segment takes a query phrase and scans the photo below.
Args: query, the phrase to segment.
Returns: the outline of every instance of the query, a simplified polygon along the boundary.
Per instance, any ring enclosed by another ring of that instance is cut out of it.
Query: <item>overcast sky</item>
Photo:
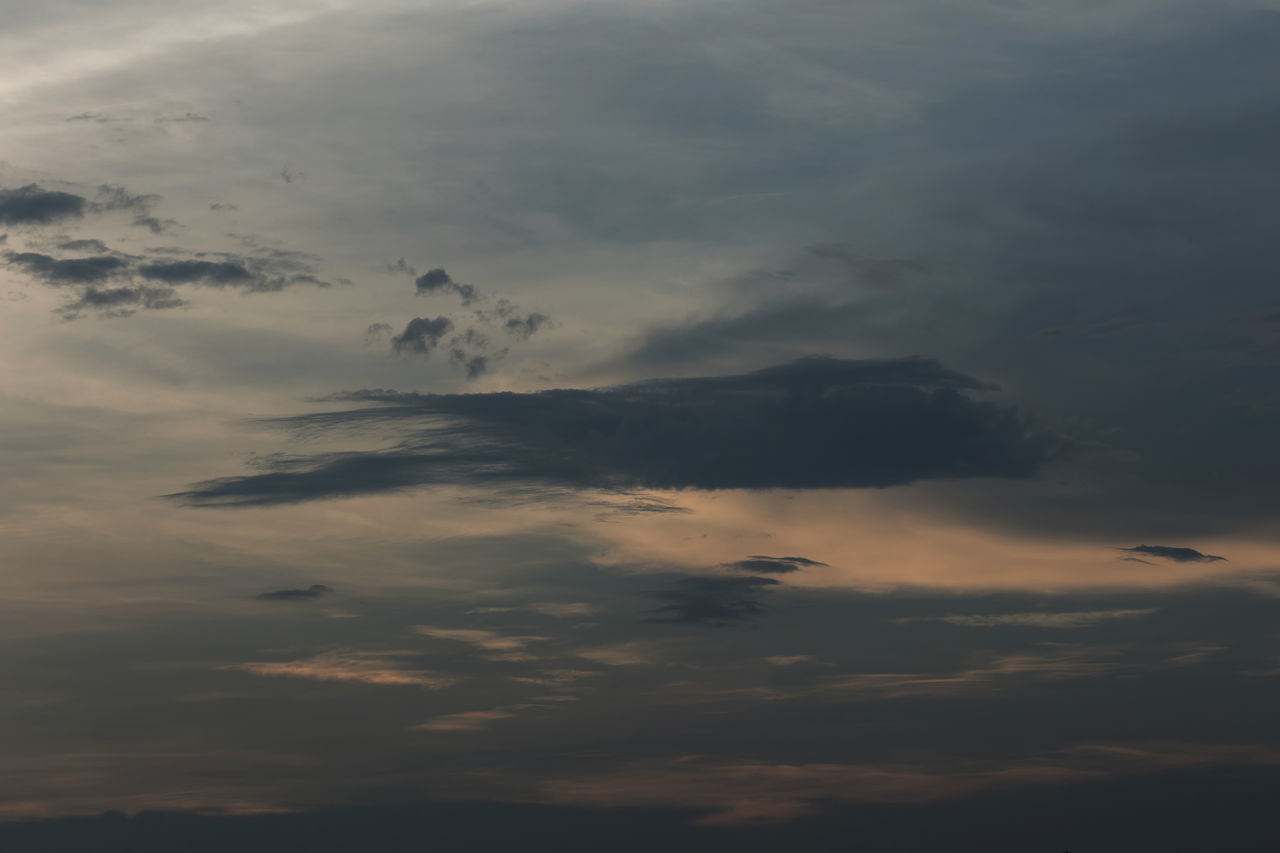
[[[1159,849],[1272,850],[1261,790],[1280,782],[1280,525],[1280,266],[1280,5],[1270,0],[610,0],[0,1],[0,560],[0,763],[0,813],[96,850],[146,831],[177,847],[204,824],[67,823],[75,815],[177,811],[220,815],[228,849],[249,849],[254,813],[343,851],[431,839],[469,849],[599,849],[653,832],[671,848],[811,849],[1140,850],[1157,790],[1187,796]],[[1066,806],[1098,816],[1094,824],[1062,818]]]

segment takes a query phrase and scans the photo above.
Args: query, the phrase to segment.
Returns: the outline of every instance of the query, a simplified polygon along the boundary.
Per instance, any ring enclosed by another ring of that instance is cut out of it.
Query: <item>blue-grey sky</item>
[[[46,849],[167,848],[253,849],[274,832],[339,849],[455,849],[601,849],[601,845],[894,850],[1271,850],[1276,839],[1256,794],[1279,779],[1280,601],[1280,311],[1273,246],[1280,221],[1280,6],[1269,0],[893,0],[580,0],[0,3],[0,467],[0,667],[1,840]],[[1151,836],[1155,794],[1187,801]]]

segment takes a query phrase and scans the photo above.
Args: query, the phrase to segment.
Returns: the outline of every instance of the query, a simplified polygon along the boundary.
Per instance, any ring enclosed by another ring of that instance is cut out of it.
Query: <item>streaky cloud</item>
[[[380,450],[266,458],[253,475],[205,481],[168,497],[192,505],[242,506],[289,503],[443,484],[566,488],[769,489],[881,488],[923,480],[983,477],[1029,478],[1062,447],[1058,439],[1040,430],[1011,407],[974,399],[960,392],[993,387],[923,358],[860,361],[812,357],[747,374],[645,381],[610,388],[522,393],[423,394],[376,390],[338,394],[335,399],[376,404],[370,407],[276,419],[283,426],[312,431],[404,420],[421,428],[396,446]],[[426,321],[407,327],[401,347],[426,354],[439,341],[446,318]]]
[[[1205,554],[1193,548],[1157,545],[1147,545],[1144,544],[1132,547],[1123,547],[1118,550],[1160,558],[1180,563],[1195,562],[1209,562],[1226,561],[1225,557],[1214,555]]]
[[[305,588],[292,588],[263,592],[256,597],[261,600],[272,601],[287,601],[314,600],[332,592],[332,588],[322,584],[313,584]]]

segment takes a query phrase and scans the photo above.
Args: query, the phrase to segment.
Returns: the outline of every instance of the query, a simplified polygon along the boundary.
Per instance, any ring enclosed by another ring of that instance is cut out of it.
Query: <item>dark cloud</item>
[[[220,287],[249,285],[254,279],[254,275],[241,263],[224,261],[218,262],[199,260],[183,260],[144,264],[138,267],[138,273],[149,279],[163,281],[170,284],[198,283],[209,286]],[[247,288],[264,290],[279,289],[274,287],[263,286]]]
[[[87,309],[105,316],[127,316],[134,309],[163,309],[186,305],[186,301],[176,296],[174,287],[189,286],[238,289],[248,292],[277,292],[295,285],[330,287],[330,282],[320,279],[309,256],[267,249],[256,256],[218,253],[216,261],[201,258],[175,259],[162,256],[182,251],[178,249],[153,249],[149,259],[115,253],[76,258],[58,258],[38,252],[6,252],[4,258],[47,286],[84,288],[75,299],[56,310],[65,318],[77,318]],[[63,242],[59,248],[69,251],[110,252],[101,240],[81,239]],[[96,287],[109,280],[139,278],[161,285],[134,285],[103,289]]]
[[[448,288],[454,284],[450,275],[442,268],[436,268],[428,271],[416,279],[415,284],[416,292],[420,294],[431,293]],[[397,269],[408,269],[404,265],[404,259],[400,259],[400,265]]]
[[[15,189],[0,189],[0,223],[21,225],[26,224],[46,224],[65,219],[82,217],[87,205],[86,199],[80,196],[63,192],[45,190],[35,183]]]
[[[189,503],[237,505],[283,503],[441,483],[539,484],[566,488],[875,488],[934,478],[1032,477],[1058,446],[1055,439],[1038,431],[1012,408],[971,398],[960,392],[990,387],[927,359],[856,361],[814,357],[747,374],[647,381],[607,389],[448,395],[367,391],[338,395],[338,399],[374,403],[374,407],[281,419],[280,424],[310,429],[398,421],[420,424],[421,430],[398,446],[384,450],[267,460],[265,473],[204,482],[173,497]],[[446,331],[447,318],[414,320],[405,330],[403,347],[428,352]]]
[[[59,308],[58,313],[65,319],[78,319],[85,310],[91,310],[104,317],[121,317],[130,316],[138,310],[163,310],[187,306],[187,302],[176,294],[172,287],[123,286],[112,288],[87,287],[81,293],[79,298]]]
[[[521,340],[527,340],[539,330],[550,323],[550,318],[544,314],[535,312],[528,314],[524,317],[513,317],[506,320],[503,327],[508,333]]]
[[[415,291],[417,295],[441,293],[452,293],[458,295],[464,306],[469,306],[481,298],[476,288],[472,285],[456,282],[443,268],[434,268],[415,279]],[[400,265],[394,269],[412,273],[411,269],[406,266],[401,258]]]
[[[1207,562],[1226,561],[1224,557],[1205,554],[1192,548],[1142,544],[1138,546],[1117,549],[1124,551],[1160,558],[1182,563],[1193,562]]]
[[[655,623],[725,625],[758,617],[766,613],[761,601],[763,594],[781,583],[773,578],[747,576],[743,577],[694,577],[681,580],[671,587],[651,594],[666,603],[650,611],[653,615],[643,621]]]
[[[83,258],[57,259],[45,254],[29,252],[8,252],[5,256],[9,263],[21,267],[25,272],[51,285],[86,284],[99,282],[128,272],[129,262],[118,256],[102,255]],[[88,243],[99,243],[99,241],[76,241]]]
[[[800,571],[807,567],[824,567],[828,564],[801,557],[774,557],[762,555],[753,555],[745,559],[723,564],[725,568],[729,568],[745,572],[773,574],[785,574]]]
[[[442,338],[454,328],[452,321],[448,317],[440,316],[432,319],[424,318],[415,318],[409,321],[402,333],[392,338],[391,342],[393,350],[398,353],[428,355],[439,345]]]
[[[317,599],[333,591],[331,587],[321,584],[313,584],[306,588],[296,588],[275,590],[261,593],[256,597],[261,600],[278,601],[289,601]]]
[[[482,355],[469,355],[462,349],[453,348],[450,352],[450,362],[463,368],[468,380],[476,379],[488,371],[490,364],[489,356]]]
[[[494,362],[506,357],[508,349],[492,351],[489,339],[474,326],[449,341],[450,363],[464,371],[467,379],[472,380],[488,372]],[[452,294],[458,296],[464,308],[486,299],[475,286],[457,282],[444,268],[431,268],[421,275],[401,257],[395,262],[386,264],[387,272],[405,274],[414,277],[416,295]],[[525,342],[537,331],[549,323],[551,318],[534,311],[523,317],[516,316],[517,306],[505,299],[499,299],[492,309],[475,309],[471,316],[483,327],[498,326],[508,334]],[[402,335],[392,342],[395,352],[413,351],[425,354],[436,348],[440,342],[433,326],[430,334],[417,345],[417,335],[406,338]],[[434,323],[439,323],[446,318],[437,318]],[[403,337],[405,344],[396,343]],[[426,320],[414,320],[422,325]]]

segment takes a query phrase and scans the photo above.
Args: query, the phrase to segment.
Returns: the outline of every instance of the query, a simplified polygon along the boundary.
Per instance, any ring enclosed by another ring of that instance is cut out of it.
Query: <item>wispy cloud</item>
[[[823,804],[835,801],[870,803],[924,803],[953,799],[989,790],[1033,785],[1047,786],[1193,767],[1234,766],[1272,766],[1280,764],[1280,750],[1268,745],[1226,745],[1191,743],[1143,743],[1135,744],[1083,744],[1017,761],[958,761],[941,758],[931,765],[927,762],[874,764],[729,762],[711,762],[694,757],[680,762],[634,765],[614,774],[556,779],[543,783],[542,790],[551,802],[603,806],[697,806],[715,810],[703,823],[718,824],[743,824],[786,821],[820,810]]]
[[[1040,652],[1002,655],[996,657],[988,664],[953,673],[866,673],[839,677],[828,684],[827,689],[856,691],[891,698],[969,693],[975,691],[987,691],[1018,679],[1031,679],[1045,681],[1096,677],[1114,672],[1124,666],[1118,659],[1125,651],[1121,648],[1045,644],[1046,648]]]
[[[893,620],[899,623],[928,622],[941,622],[962,627],[1027,627],[1053,629],[1079,629],[1093,626],[1108,621],[1137,619],[1159,612],[1157,608],[1060,612],[1030,612],[982,615],[950,615],[931,617],[904,617]]]
[[[242,671],[262,676],[301,678],[323,681],[346,681],[378,685],[422,687],[432,689],[444,689],[456,683],[458,678],[410,666],[408,661],[419,656],[417,652],[402,650],[372,652],[344,650],[328,652],[306,658],[277,662],[248,662],[224,665],[221,669]]]
[[[411,727],[410,731],[453,732],[471,732],[487,728],[492,722],[517,716],[515,712],[499,709],[462,712],[439,716]]]

